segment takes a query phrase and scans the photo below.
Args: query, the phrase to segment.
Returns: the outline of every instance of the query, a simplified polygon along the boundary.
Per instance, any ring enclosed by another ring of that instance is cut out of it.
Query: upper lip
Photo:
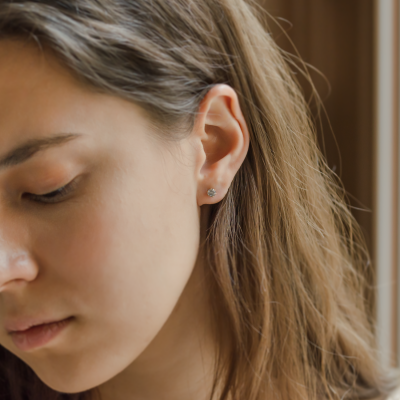
[[[39,318],[27,317],[25,318],[17,318],[10,320],[6,321],[5,326],[6,331],[10,334],[15,332],[19,332],[24,331],[34,326],[52,323],[61,321],[67,318]]]

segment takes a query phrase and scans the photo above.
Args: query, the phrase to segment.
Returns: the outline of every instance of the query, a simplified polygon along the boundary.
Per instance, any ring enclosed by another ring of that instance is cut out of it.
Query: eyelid
[[[60,187],[49,192],[38,195],[38,194],[31,193],[25,192],[22,196],[33,202],[45,204],[55,204],[61,202],[65,199],[69,197],[69,196],[74,190],[79,180],[80,175],[72,180],[68,183]],[[45,197],[57,191],[60,191],[61,195],[57,195],[53,197]],[[55,201],[52,200],[55,199]]]

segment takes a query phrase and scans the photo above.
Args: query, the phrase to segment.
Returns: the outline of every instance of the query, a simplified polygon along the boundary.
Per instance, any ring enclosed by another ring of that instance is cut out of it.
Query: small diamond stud
[[[207,192],[208,196],[213,197],[216,195],[216,190],[214,189],[209,189]]]

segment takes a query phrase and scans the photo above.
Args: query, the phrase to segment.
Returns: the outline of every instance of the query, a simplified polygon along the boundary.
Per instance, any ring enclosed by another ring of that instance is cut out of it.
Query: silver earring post
[[[216,195],[216,190],[212,188],[207,191],[208,196],[213,197]]]

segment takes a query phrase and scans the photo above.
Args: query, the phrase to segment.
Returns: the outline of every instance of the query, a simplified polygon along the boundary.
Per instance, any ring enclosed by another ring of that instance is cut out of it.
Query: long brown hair
[[[303,95],[283,55],[259,19],[259,10],[251,0],[2,0],[0,4],[0,38],[26,38],[54,54],[78,79],[92,88],[128,99],[143,107],[154,123],[155,132],[167,140],[176,140],[189,133],[204,94],[215,84],[226,83],[236,90],[250,133],[250,149],[224,200],[211,206],[204,252],[209,260],[210,284],[214,287],[215,321],[219,321],[219,331],[230,338],[216,357],[215,382],[212,398],[239,400],[292,399],[382,399],[389,393],[393,384],[379,366],[373,331],[373,322],[367,310],[365,270],[370,267],[369,257],[359,228],[346,204],[340,182],[328,167],[316,143],[316,135]],[[27,366],[3,348],[0,353],[2,368],[0,379],[10,382],[8,389],[11,400],[34,399],[92,399],[93,392],[71,395],[57,393],[46,387]]]

